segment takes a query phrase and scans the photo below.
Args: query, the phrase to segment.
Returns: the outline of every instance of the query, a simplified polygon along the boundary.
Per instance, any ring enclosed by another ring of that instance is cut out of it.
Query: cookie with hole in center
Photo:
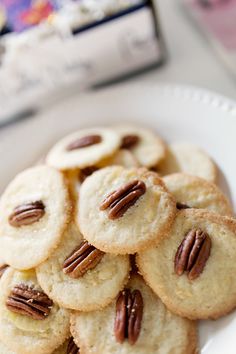
[[[195,176],[188,175],[183,173],[176,173],[163,177],[163,180],[168,190],[173,194],[176,199],[178,209],[192,208],[203,209],[207,209],[222,215],[229,216],[233,216],[233,211],[230,203],[221,190],[214,184],[202,178]]]
[[[62,307],[83,311],[92,311],[103,307],[109,304],[123,287],[128,280],[130,267],[129,259],[128,255],[118,256],[107,254],[97,249],[84,240],[78,228],[72,224],[65,233],[61,243],[48,260],[40,265],[36,270],[38,281],[42,288],[48,296]]]
[[[165,158],[161,163],[157,165],[157,172],[163,175],[167,175],[179,172],[185,173],[191,175],[200,177],[215,183],[217,179],[217,170],[216,166],[213,161],[208,155],[205,151],[194,145],[186,143],[173,143],[168,146],[167,153]]]
[[[46,158],[46,163],[60,170],[81,169],[91,166],[94,166],[102,160],[114,154],[119,148],[121,140],[119,134],[112,129],[106,128],[90,128],[88,129],[83,129],[73,133],[65,137],[55,144],[49,152]]]
[[[145,167],[150,168],[156,165],[163,160],[166,154],[166,146],[162,139],[150,130],[141,127],[131,126],[117,126],[113,128],[120,134],[121,140],[121,149],[126,149],[130,151],[134,156],[141,166]]]
[[[33,270],[21,272],[9,268],[4,274],[1,281],[0,296],[0,341],[15,353],[20,354],[50,354],[57,348],[64,343],[66,339],[70,337],[69,328],[69,311],[62,309],[47,296],[40,287],[37,281],[35,273]]]
[[[72,314],[71,323],[71,331],[78,346],[80,346],[82,353],[95,354],[111,353],[116,354],[141,354],[145,353],[154,354],[192,354],[197,353],[197,339],[196,326],[194,322],[179,317],[170,313],[159,299],[144,282],[140,276],[133,276],[127,286],[117,297],[111,304],[102,310],[93,312],[85,313],[80,312]]]
[[[53,168],[46,166],[38,166],[26,170],[17,175],[7,188],[1,197],[0,206],[1,221],[0,222],[0,256],[8,264],[17,269],[29,269],[36,266],[45,260],[59,243],[65,228],[71,216],[71,208],[68,191],[65,179],[61,173]]]
[[[125,169],[118,166],[104,168],[96,172],[85,180],[81,187],[80,192],[77,220],[84,238],[95,247],[103,251],[118,254],[134,253],[148,247],[156,243],[168,233],[176,213],[175,201],[166,189],[164,184],[160,178],[156,174],[145,169]]]
[[[236,269],[236,223],[235,219],[218,215],[205,210],[187,209],[179,212],[177,217],[168,236],[164,239],[156,246],[139,254],[136,258],[137,265],[145,280],[172,312],[191,319],[216,319],[228,313],[236,307],[236,284],[234,280]]]

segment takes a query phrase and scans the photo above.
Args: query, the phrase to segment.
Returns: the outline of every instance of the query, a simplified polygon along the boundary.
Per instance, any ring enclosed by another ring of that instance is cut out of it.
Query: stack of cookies
[[[49,152],[44,162],[22,172],[7,187],[0,201],[0,354],[130,354],[198,354],[197,319],[216,319],[232,311],[236,306],[236,284],[234,280],[236,269],[236,223],[230,203],[216,184],[217,170],[211,159],[201,150],[188,144],[176,144],[167,146],[154,132],[133,126],[111,127],[80,130],[62,139]]]

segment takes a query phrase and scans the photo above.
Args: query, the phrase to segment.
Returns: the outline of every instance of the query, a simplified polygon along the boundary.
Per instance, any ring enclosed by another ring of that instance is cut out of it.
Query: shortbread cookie
[[[167,155],[165,159],[157,166],[157,172],[163,175],[166,175],[178,172],[182,172],[187,174],[196,176],[201,177],[211,182],[215,182],[217,178],[217,168],[212,160],[204,151],[193,145],[185,143],[176,143],[170,145],[167,151]]]
[[[162,160],[163,160],[166,154],[166,145],[156,134],[149,130],[134,126],[118,126],[114,128],[120,135],[122,140],[121,144],[121,148],[130,150],[141,166],[147,167],[149,168],[154,166],[158,164]]]
[[[47,156],[46,163],[61,170],[66,170],[79,168],[80,169],[95,165],[105,158],[112,155],[119,148],[121,139],[118,133],[111,129],[105,128],[92,128],[88,129],[80,130],[65,137],[56,144],[51,150]]]
[[[147,282],[171,311],[179,315],[192,319],[206,319],[210,318],[215,319],[230,312],[236,305],[236,284],[235,280],[236,266],[236,220],[203,210],[187,209],[179,212],[179,213],[168,237],[162,240],[157,246],[139,254],[137,258],[137,262],[139,269]]]
[[[81,234],[76,226],[71,225],[65,233],[61,244],[49,259],[37,268],[37,277],[40,284],[47,295],[62,307],[76,310],[87,311],[98,309],[105,306],[110,303],[124,286],[128,279],[130,267],[128,255],[122,256],[117,256],[106,254],[85,242]]]
[[[3,194],[0,203],[0,213],[1,217],[0,226],[0,255],[6,263],[17,269],[28,269],[36,266],[48,258],[53,249],[57,246],[60,240],[70,216],[71,210],[67,188],[63,175],[53,168],[46,166],[38,166],[26,170],[15,177]]]
[[[91,244],[105,252],[120,254],[134,253],[148,247],[158,242],[169,231],[176,212],[175,202],[172,197],[167,191],[162,181],[156,174],[145,169],[125,169],[119,166],[103,168],[96,172],[85,180],[81,187],[80,192],[78,216],[78,221],[81,231],[84,236]]]
[[[16,271],[12,269],[8,269],[3,276],[1,281],[0,296],[0,341],[17,354],[50,354],[63,343],[69,336],[69,312],[64,309],[60,309],[57,304],[52,302],[39,286],[35,274],[33,270],[22,272]]]
[[[214,184],[206,180],[199,177],[189,175],[182,173],[175,173],[164,177],[163,180],[168,190],[173,194],[176,199],[178,209],[193,208],[207,209],[222,215],[231,216],[233,215],[233,211],[228,200],[219,188]]]
[[[73,313],[71,321],[71,330],[77,344],[81,349],[81,353],[94,354],[102,354],[106,353],[121,354],[142,354],[146,353],[151,354],[190,354],[197,353],[197,340],[196,327],[194,322],[179,317],[170,313],[159,299],[143,281],[140,276],[133,276],[128,284],[126,289],[120,293],[112,304],[102,310],[88,313]]]

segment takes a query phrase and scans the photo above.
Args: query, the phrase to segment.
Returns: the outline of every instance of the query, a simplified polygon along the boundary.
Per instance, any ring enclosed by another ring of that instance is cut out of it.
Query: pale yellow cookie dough
[[[176,211],[175,202],[171,195],[167,191],[162,181],[156,174],[145,169],[125,169],[118,166],[105,168],[96,172],[85,180],[80,189],[80,194],[77,220],[83,235],[91,244],[105,252],[120,254],[134,253],[155,244],[167,234],[174,219]],[[115,191],[129,182],[135,180],[139,180],[144,182],[146,186],[146,192],[126,211],[122,217],[112,220],[108,217],[109,210],[100,210],[101,203],[111,192]]]
[[[227,216],[233,216],[233,211],[229,201],[218,187],[214,184],[202,178],[181,173],[175,173],[164,177],[163,180],[167,188],[175,197],[177,202],[181,203],[193,208],[206,209]]]
[[[178,172],[182,172],[188,174],[200,177],[212,182],[216,182],[217,176],[217,170],[216,166],[212,160],[205,151],[193,145],[186,143],[177,143],[173,144],[170,144],[168,148],[166,157],[161,163],[157,165],[157,172],[163,175],[166,175]]]
[[[62,174],[53,168],[46,166],[38,166],[26,170],[19,174],[15,178],[9,185],[3,194],[0,201],[0,255],[6,263],[17,269],[29,269],[36,266],[48,258],[52,251],[58,244],[70,217],[71,209],[68,192],[65,180]],[[29,225],[25,225],[18,227],[11,226],[9,222],[9,216],[13,213],[15,208],[23,204],[36,201],[42,201],[45,207],[45,214],[37,221]]]
[[[9,349],[8,348],[6,345],[1,342],[0,343],[0,353],[3,354],[16,354],[16,353]],[[57,354],[61,354],[63,353],[59,353]]]
[[[76,313],[72,314],[71,323],[71,330],[77,344],[81,349],[81,354],[102,354],[106,353],[113,354],[184,354],[192,354],[197,353],[197,337],[196,326],[194,322],[179,317],[170,313],[159,299],[144,282],[139,276],[133,276],[127,286],[127,288],[140,290],[143,298],[143,317],[141,323],[141,330],[138,339],[134,345],[130,345],[126,339],[122,344],[117,342],[114,333],[114,324],[116,312],[116,301],[102,310],[89,313]]]
[[[35,274],[33,270],[22,272],[16,271],[12,269],[8,269],[2,278],[0,292],[0,341],[17,354],[50,354],[63,343],[69,336],[69,312],[64,309],[60,309],[57,304],[54,303],[51,309],[49,316],[42,320],[35,320],[27,316],[18,314],[10,311],[5,304],[8,297],[14,287],[22,283],[29,286],[33,285],[34,289],[41,290],[37,282]]]
[[[203,210],[187,209],[179,212],[175,222],[167,238],[163,239],[158,245],[150,249],[139,254],[136,259],[139,270],[142,274],[146,281],[171,311],[179,315],[192,319],[207,319],[211,318],[215,319],[226,314],[235,308],[236,304],[236,284],[235,280],[236,264],[236,220]],[[185,236],[193,228],[200,229],[208,234],[211,240],[211,246],[210,255],[201,274],[195,280],[189,280],[185,271],[181,276],[176,274],[174,268],[174,261],[177,250]]]
[[[53,147],[48,154],[46,158],[46,163],[61,170],[66,170],[79,168],[83,168],[95,165],[102,160],[107,157],[113,155],[120,145],[120,137],[118,133],[111,129],[107,128],[90,128],[86,129],[83,129],[73,133],[63,138],[58,142]],[[68,151],[68,146],[75,141],[80,139],[92,135],[97,135],[101,137],[101,142],[97,143],[93,145]]]
[[[65,260],[77,246],[79,246],[84,239],[76,226],[71,225],[65,233],[62,240],[61,244],[48,260],[42,264],[37,269],[37,277],[41,286],[47,295],[61,306],[70,309],[85,311],[91,311],[106,306],[115,298],[118,293],[124,286],[128,279],[130,267],[128,256],[117,256],[105,254],[101,260],[94,269],[89,270],[81,277],[74,279],[68,275],[63,273],[63,264]]]
[[[153,131],[139,127],[130,125],[125,126],[117,126],[113,128],[120,134],[122,140],[125,136],[134,135],[139,138],[138,142],[134,146],[129,148],[129,149],[137,160],[141,166],[148,167],[152,167],[158,164],[162,160],[163,160],[166,154],[166,146],[162,139],[156,135]]]

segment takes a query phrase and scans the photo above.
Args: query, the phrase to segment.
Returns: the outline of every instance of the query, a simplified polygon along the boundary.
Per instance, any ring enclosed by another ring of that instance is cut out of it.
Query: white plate
[[[60,137],[73,130],[85,126],[130,122],[146,125],[154,129],[165,139],[172,142],[179,141],[187,141],[196,144],[205,149],[213,158],[221,169],[221,176],[220,181],[221,185],[236,207],[236,103],[220,96],[204,90],[181,86],[148,84],[140,85],[132,85],[118,86],[93,93],[77,96],[61,103],[47,112],[32,120],[1,131],[0,136],[0,149],[1,163],[0,186],[1,190],[16,173],[38,159],[47,149],[50,145]],[[232,314],[217,321],[205,321],[200,324],[200,341],[201,353],[208,354],[236,354],[236,314]]]

